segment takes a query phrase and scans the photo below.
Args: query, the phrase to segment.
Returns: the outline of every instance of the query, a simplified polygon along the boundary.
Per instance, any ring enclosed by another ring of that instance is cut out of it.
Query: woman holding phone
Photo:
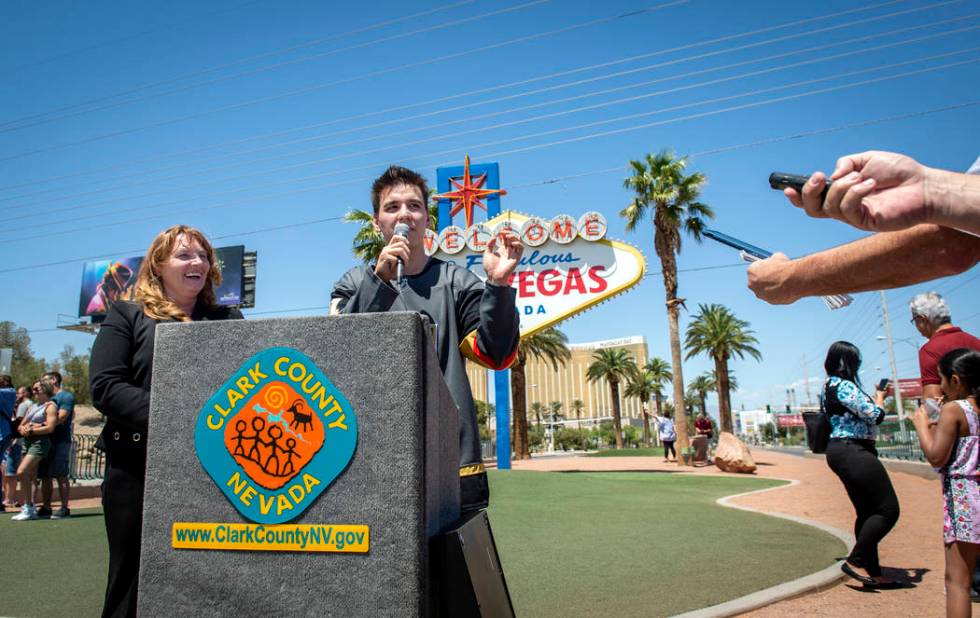
[[[862,358],[857,347],[847,341],[838,341],[830,346],[825,362],[825,369],[828,375],[822,395],[822,405],[832,428],[826,454],[829,467],[840,478],[856,512],[854,528],[856,543],[841,568],[846,574],[871,588],[891,588],[899,585],[883,576],[879,562],[878,545],[897,522],[900,510],[898,500],[886,471],[879,460],[875,444],[877,427],[884,419],[884,391],[879,388],[873,398],[861,390],[858,374]]]

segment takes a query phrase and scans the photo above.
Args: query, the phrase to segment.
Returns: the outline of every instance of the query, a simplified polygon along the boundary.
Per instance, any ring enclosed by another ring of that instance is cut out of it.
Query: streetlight
[[[883,339],[886,341],[892,373],[893,375],[894,393],[899,423],[900,433],[903,442],[909,442],[904,421],[904,409],[895,357],[889,317],[887,303],[885,298],[884,291],[880,291],[880,299],[882,310],[882,314],[885,331],[885,337],[877,336],[876,339]]]

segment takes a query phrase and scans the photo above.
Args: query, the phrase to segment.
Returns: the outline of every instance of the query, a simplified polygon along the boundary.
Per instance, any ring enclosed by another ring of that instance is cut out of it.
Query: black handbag
[[[807,412],[803,413],[808,447],[814,454],[821,454],[825,452],[828,444],[832,428],[824,407],[825,393],[819,397],[820,405],[820,412]]]

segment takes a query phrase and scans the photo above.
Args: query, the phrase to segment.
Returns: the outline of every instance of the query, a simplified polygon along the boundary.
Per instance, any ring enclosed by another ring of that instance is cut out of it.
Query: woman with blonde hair
[[[131,301],[117,300],[112,304],[92,349],[90,369],[92,398],[95,405],[108,419],[101,437],[106,450],[106,472],[102,495],[110,553],[108,579],[103,616],[135,616],[136,608],[146,456],[146,446],[155,328],[159,322],[242,319],[239,309],[217,305],[215,290],[221,280],[213,247],[199,230],[178,224],[158,234],[151,244],[140,266]]]
[[[32,389],[37,405],[30,410],[18,429],[24,440],[24,455],[16,472],[20,481],[23,499],[20,513],[11,518],[16,521],[35,520],[39,518],[36,507],[33,503],[33,491],[40,464],[47,457],[51,447],[50,437],[58,423],[57,405],[53,402],[54,386],[46,380],[39,380],[33,384]]]

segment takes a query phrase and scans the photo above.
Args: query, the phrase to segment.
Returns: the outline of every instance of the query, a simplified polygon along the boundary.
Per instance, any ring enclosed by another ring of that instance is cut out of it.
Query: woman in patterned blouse
[[[831,344],[824,365],[828,376],[822,395],[822,405],[832,427],[830,441],[826,450],[826,457],[829,467],[841,480],[856,511],[854,530],[856,542],[841,570],[867,587],[883,588],[896,587],[896,583],[883,577],[878,556],[878,545],[896,523],[899,515],[899,503],[885,468],[879,461],[875,447],[876,427],[884,418],[884,391],[877,391],[873,399],[861,390],[858,375],[861,359],[858,348],[845,340]]]

